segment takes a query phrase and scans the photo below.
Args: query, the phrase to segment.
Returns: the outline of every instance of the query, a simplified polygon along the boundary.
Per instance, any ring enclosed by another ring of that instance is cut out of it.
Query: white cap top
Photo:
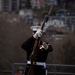
[[[41,26],[32,26],[29,28],[33,31],[38,31],[36,30],[41,29]]]
[[[29,28],[33,31],[36,31],[42,28],[40,27],[42,26],[32,26]],[[43,30],[43,32],[46,32],[47,28],[46,25]]]

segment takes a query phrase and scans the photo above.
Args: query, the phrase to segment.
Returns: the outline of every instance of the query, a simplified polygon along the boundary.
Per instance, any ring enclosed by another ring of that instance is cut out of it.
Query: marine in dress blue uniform
[[[34,66],[33,64],[34,68],[33,71],[34,69],[34,75],[46,75],[46,61],[48,54],[48,53],[53,51],[53,49],[51,45],[47,43],[42,41],[41,39],[40,42],[40,43],[38,47],[37,46],[38,49],[36,58],[36,62]],[[27,55],[27,63],[26,68],[25,75],[28,75],[28,73],[31,63],[30,58],[31,52],[32,54],[34,44],[37,37],[41,37],[42,36],[42,32],[39,28],[39,27],[34,26],[30,28],[34,31],[32,32],[35,32],[35,34],[34,34],[23,43],[21,47],[26,51]]]

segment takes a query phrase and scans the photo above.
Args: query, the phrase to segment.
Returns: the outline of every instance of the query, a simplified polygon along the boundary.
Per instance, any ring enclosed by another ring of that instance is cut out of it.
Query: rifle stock
[[[28,75],[34,75],[33,68],[34,67],[33,64],[37,63],[35,61],[37,53],[38,48],[37,47],[39,43],[40,38],[38,37],[35,42],[33,49],[33,51],[31,55],[31,64],[29,70]],[[45,16],[43,22],[41,26],[41,29],[42,31],[45,25],[46,19]],[[51,6],[50,11],[49,9],[48,15],[49,17],[52,7],[54,6]]]

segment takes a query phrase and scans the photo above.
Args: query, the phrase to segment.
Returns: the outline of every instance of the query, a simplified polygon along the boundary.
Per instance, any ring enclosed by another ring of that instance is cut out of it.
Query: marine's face
[[[33,31],[33,36],[36,32],[37,31]]]

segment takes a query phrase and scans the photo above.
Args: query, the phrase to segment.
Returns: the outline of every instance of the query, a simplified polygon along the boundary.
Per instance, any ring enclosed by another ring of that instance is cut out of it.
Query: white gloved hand
[[[48,43],[47,45],[44,41],[43,43],[43,47],[46,51],[48,48]]]
[[[40,29],[38,30],[37,31],[33,36],[35,38],[41,37],[42,35],[42,30]]]

